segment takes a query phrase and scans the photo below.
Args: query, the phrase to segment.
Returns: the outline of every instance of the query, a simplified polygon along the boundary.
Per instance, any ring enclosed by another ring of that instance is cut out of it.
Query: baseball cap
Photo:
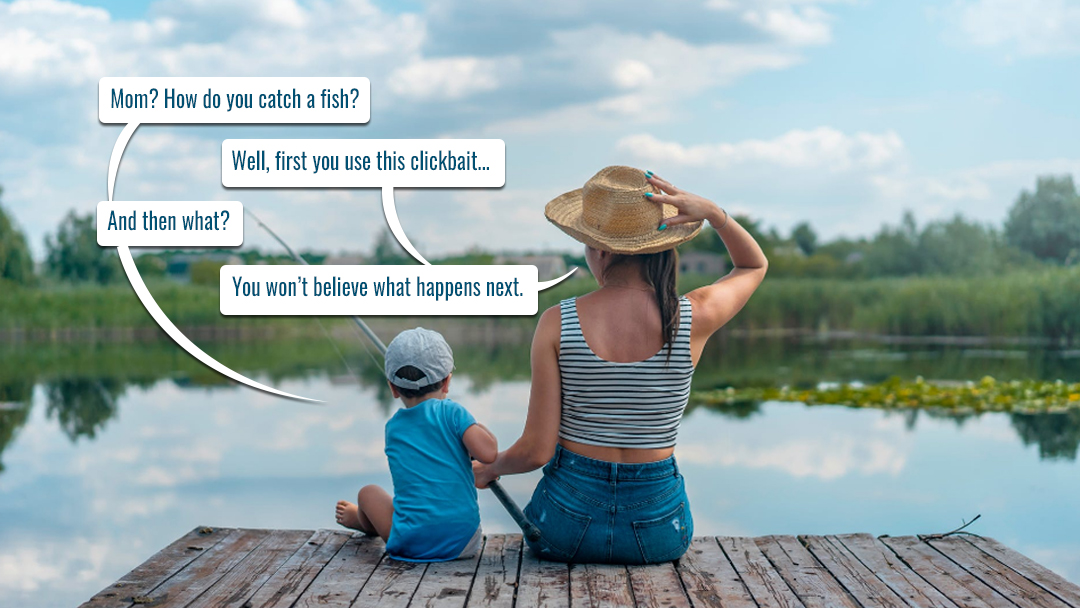
[[[400,332],[390,343],[385,354],[385,375],[394,386],[410,389],[419,389],[440,381],[449,376],[454,367],[453,352],[440,333],[420,327]],[[419,380],[411,380],[397,376],[397,371],[406,366],[411,366],[420,370],[426,376]]]

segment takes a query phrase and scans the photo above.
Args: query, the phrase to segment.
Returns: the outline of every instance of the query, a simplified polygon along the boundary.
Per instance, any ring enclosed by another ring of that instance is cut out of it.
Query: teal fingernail
[[[667,224],[665,223],[666,224],[661,224],[658,229],[658,230],[662,231],[666,229],[667,228]]]
[[[653,177],[653,172],[649,171],[646,171],[645,173],[646,177],[650,178]]]
[[[651,198],[653,197],[653,193],[649,192],[648,192],[644,194],[646,197]]]

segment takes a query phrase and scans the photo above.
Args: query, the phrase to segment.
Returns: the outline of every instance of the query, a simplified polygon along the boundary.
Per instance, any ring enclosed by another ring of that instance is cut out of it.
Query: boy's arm
[[[475,423],[466,429],[462,437],[462,440],[470,455],[475,459],[483,463],[488,464],[494,462],[498,454],[498,446],[496,437],[485,427],[479,423]]]

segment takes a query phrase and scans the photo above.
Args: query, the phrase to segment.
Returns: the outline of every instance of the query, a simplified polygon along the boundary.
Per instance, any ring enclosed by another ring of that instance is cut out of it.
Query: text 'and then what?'
[[[107,230],[132,231],[140,230],[147,231],[177,231],[177,215],[156,214],[152,211],[143,211],[140,218],[137,211],[132,211],[130,215],[117,214],[115,210],[110,212]],[[228,211],[223,210],[212,214],[203,214],[196,211],[192,214],[179,216],[184,231],[215,231],[224,230],[230,216]]]

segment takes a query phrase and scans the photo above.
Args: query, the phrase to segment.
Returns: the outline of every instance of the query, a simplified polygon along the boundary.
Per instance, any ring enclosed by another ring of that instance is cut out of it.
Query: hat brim
[[[628,236],[614,236],[603,233],[585,224],[582,218],[582,189],[575,189],[552,200],[545,206],[545,216],[550,222],[575,239],[594,248],[620,254],[641,254],[654,253],[671,249],[695,237],[702,229],[703,221],[668,226],[665,230],[657,230],[649,234]],[[677,215],[678,211],[672,206],[664,204],[662,217],[667,218]]]

